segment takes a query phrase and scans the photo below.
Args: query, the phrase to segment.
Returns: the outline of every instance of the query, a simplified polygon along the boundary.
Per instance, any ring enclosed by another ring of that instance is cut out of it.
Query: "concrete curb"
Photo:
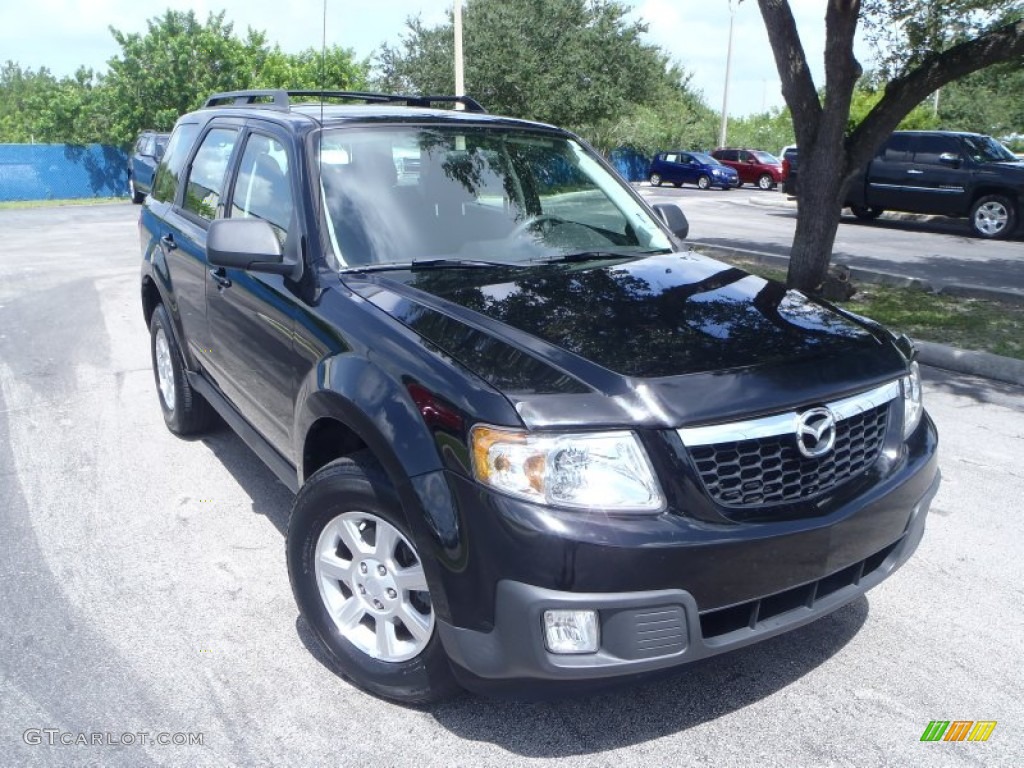
[[[978,376],[1024,387],[1024,361],[981,351],[965,350],[938,343],[914,339],[915,344],[919,352],[919,361],[923,364],[955,372]],[[937,291],[928,281],[903,275],[850,267],[851,278],[861,282],[910,288],[938,294],[1003,301],[1018,304],[1024,304],[1024,293],[1011,290],[994,289],[981,286],[963,285],[948,285]],[[718,253],[726,255],[734,254],[766,266],[785,269],[789,263],[788,257],[751,250],[713,245],[692,241],[702,252],[713,257]]]
[[[1020,360],[996,355],[982,351],[964,350],[928,341],[913,340],[919,352],[918,359],[920,363],[950,371],[968,374],[1017,385],[1024,386],[1024,360]]]

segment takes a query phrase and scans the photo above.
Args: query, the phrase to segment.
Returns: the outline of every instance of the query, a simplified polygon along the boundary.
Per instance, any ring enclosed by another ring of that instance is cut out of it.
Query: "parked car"
[[[739,178],[739,187],[744,183],[756,184],[761,190],[772,190],[785,179],[782,163],[778,158],[765,151],[748,149],[722,148],[714,151],[710,155],[720,162],[737,171]]]
[[[132,153],[129,158],[128,171],[129,193],[133,203],[141,204],[146,196],[151,190],[155,171],[165,151],[170,134],[151,131],[142,131],[136,140]]]
[[[650,166],[648,177],[651,184],[655,187],[667,182],[679,187],[684,183],[696,184],[701,190],[717,186],[727,190],[740,185],[739,177],[735,170],[724,165],[710,155],[702,152],[670,151],[656,154]]]
[[[896,131],[884,142],[868,165],[849,186],[846,203],[859,219],[872,220],[889,210],[969,218],[972,230],[976,236],[988,239],[1008,238],[1018,227],[1024,201],[1024,164],[992,137],[974,133],[934,131]]]
[[[653,674],[797,628],[856,599],[902,566],[918,545],[937,484],[936,431],[924,408],[912,343],[873,323],[684,248],[685,217],[676,205],[650,206],[582,141],[557,127],[486,114],[471,98],[329,93],[326,107],[277,90],[212,95],[203,108],[179,118],[140,216],[142,311],[148,327],[157,398],[166,426],[177,435],[199,434],[218,413],[296,495],[287,526],[287,566],[299,613],[333,669],[376,694],[411,703],[437,700],[456,688],[527,695]],[[432,108],[438,102],[461,101],[466,111]]]
[[[782,157],[783,175],[783,186],[782,190],[784,194],[793,196],[797,194],[797,188],[799,156],[798,148],[795,146],[789,146],[784,148],[780,155]]]

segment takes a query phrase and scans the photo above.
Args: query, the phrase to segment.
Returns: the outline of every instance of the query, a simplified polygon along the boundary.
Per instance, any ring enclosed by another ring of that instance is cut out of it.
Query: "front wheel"
[[[709,189],[711,185],[711,179],[706,175],[701,174],[697,180],[697,185],[700,189],[705,190]]]
[[[662,177],[656,173],[652,173],[649,178],[650,185],[657,187],[661,186],[662,182]]]
[[[1007,197],[993,194],[982,197],[973,205],[970,215],[971,226],[975,235],[988,239],[1002,239],[1007,237],[1014,231],[1017,221],[1017,212],[1013,204]]]
[[[768,191],[774,188],[775,183],[770,174],[767,173],[760,175],[757,181],[758,186],[761,190]]]
[[[316,472],[300,490],[291,512],[286,545],[290,580],[299,611],[325,650],[334,670],[369,692],[404,703],[428,703],[448,697],[458,690],[436,628],[435,614],[421,556],[404,524],[400,503],[385,473],[367,452],[334,461]]]
[[[128,183],[129,187],[129,192],[132,202],[137,205],[142,203],[145,198],[145,194],[139,192],[136,188],[133,178],[129,177]]]

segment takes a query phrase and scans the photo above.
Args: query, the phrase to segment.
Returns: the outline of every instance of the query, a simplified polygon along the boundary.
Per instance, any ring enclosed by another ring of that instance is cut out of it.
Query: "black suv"
[[[141,204],[151,189],[156,169],[163,155],[167,145],[169,134],[152,131],[143,131],[138,136],[132,150],[128,165],[128,179],[129,193],[133,203]]]
[[[143,300],[160,406],[171,432],[198,433],[218,413],[296,495],[285,546],[297,606],[338,671],[372,692],[403,701],[432,701],[456,687],[507,694],[551,686],[558,690],[663,670],[764,639],[814,620],[859,596],[891,574],[916,549],[938,481],[935,428],[922,408],[919,373],[909,340],[776,284],[685,250],[677,236],[687,225],[677,206],[653,210],[581,139],[551,126],[487,114],[469,98],[325,94],[358,104],[294,103],[310,93],[260,92],[221,94],[179,120],[141,215]],[[431,107],[457,100],[466,110]]]
[[[1017,229],[1024,206],[1024,163],[995,139],[981,134],[932,131],[896,131],[886,140],[866,168],[850,185],[846,203],[858,218],[871,221],[887,210],[968,217],[974,234],[983,238],[995,239],[1009,237]]]

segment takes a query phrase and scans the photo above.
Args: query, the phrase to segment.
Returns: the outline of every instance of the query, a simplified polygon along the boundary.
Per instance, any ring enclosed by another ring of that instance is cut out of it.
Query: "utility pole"
[[[723,93],[723,99],[721,125],[718,144],[721,148],[726,146],[728,117],[728,97],[733,37],[734,15],[735,12],[732,4],[732,0],[729,0],[729,8],[730,16],[725,75],[725,81]]]
[[[463,48],[462,13],[462,0],[454,0],[454,63],[455,85],[455,96],[465,96],[464,75]],[[460,110],[465,109],[463,104],[456,102],[455,109]]]

